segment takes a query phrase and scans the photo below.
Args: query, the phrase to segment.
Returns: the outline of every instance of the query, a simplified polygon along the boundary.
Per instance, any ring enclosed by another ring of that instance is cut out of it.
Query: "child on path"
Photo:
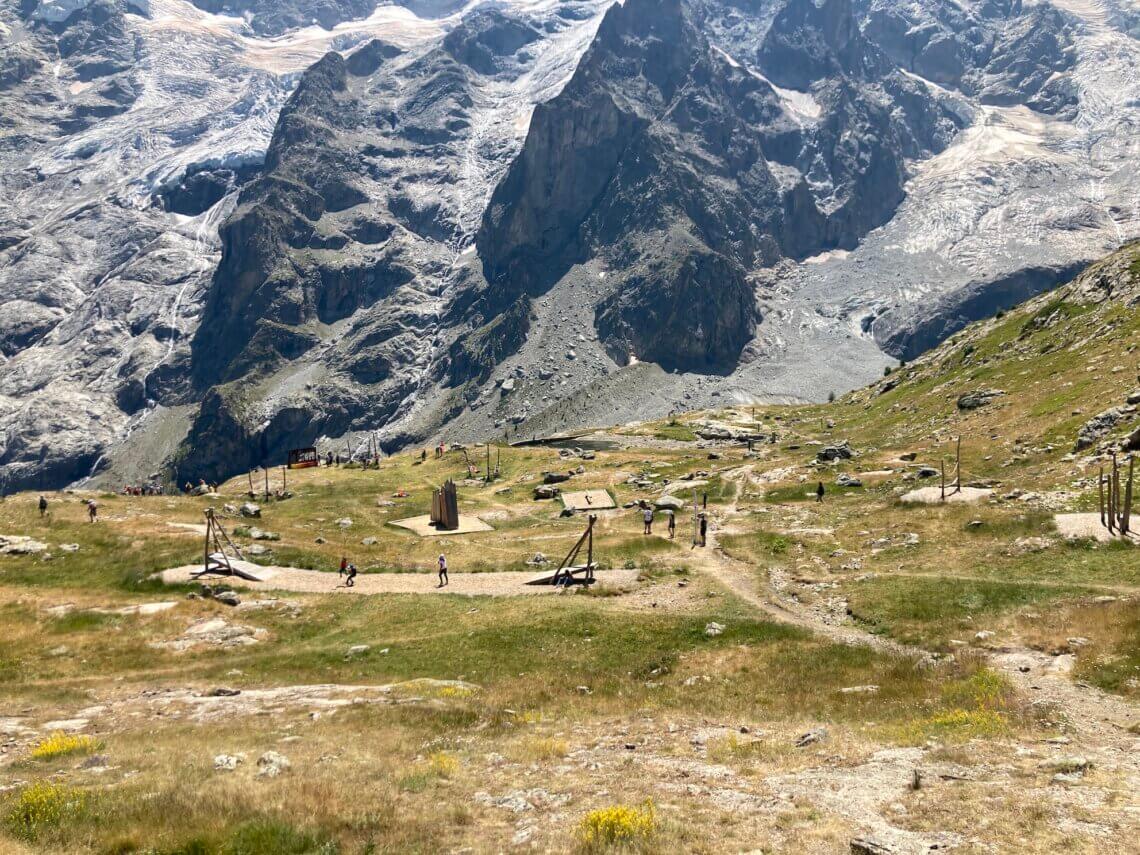
[[[438,561],[439,569],[438,573],[439,577],[439,587],[441,588],[449,584],[447,560],[444,554],[440,554]]]

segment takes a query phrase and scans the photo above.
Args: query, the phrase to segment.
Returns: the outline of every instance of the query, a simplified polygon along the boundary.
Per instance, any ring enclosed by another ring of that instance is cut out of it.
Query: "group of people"
[[[97,521],[98,511],[98,503],[93,499],[87,499],[84,503],[87,508],[89,522],[93,523]],[[37,504],[40,517],[48,516],[48,511],[49,507],[47,498],[42,494],[39,495]]]
[[[161,496],[165,494],[165,488],[163,484],[157,483],[147,483],[140,485],[125,485],[122,489],[122,494],[130,496]]]
[[[349,562],[346,556],[342,556],[340,562],[338,575],[344,578],[344,583],[346,587],[354,587],[356,578],[358,571],[355,565]],[[441,588],[449,584],[448,571],[448,563],[445,555],[441,553],[438,558],[438,573],[439,583],[437,587]]]
[[[707,541],[707,535],[708,519],[705,511],[698,514],[698,541],[694,544],[705,548]],[[644,525],[643,534],[652,536],[652,527],[654,520],[654,512],[652,506],[645,504],[642,513]],[[667,508],[664,512],[666,516],[668,536],[670,540],[675,539],[676,527],[676,517],[673,509]]]

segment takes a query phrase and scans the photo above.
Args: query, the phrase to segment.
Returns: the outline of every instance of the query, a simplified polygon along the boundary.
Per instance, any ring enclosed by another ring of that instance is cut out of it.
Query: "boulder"
[[[1090,447],[1111,430],[1121,421],[1131,414],[1127,408],[1121,407],[1114,407],[1100,413],[1089,420],[1079,429],[1075,445],[1075,450],[1082,450]]]
[[[562,483],[570,480],[571,475],[569,473],[555,472],[543,472],[543,482],[548,485],[553,484]]]
[[[234,607],[240,605],[241,600],[238,594],[231,590],[227,590],[215,594],[214,599],[219,602]]]
[[[534,487],[534,500],[547,500],[554,499],[561,495],[561,490],[557,487],[550,485],[542,485]]]
[[[335,523],[338,527],[343,528],[347,528],[352,526],[353,522],[351,518],[341,518],[335,521]]]
[[[280,540],[280,535],[276,533],[254,527],[249,529],[249,537],[254,540],[267,541],[276,541]]]
[[[918,478],[927,478],[939,476],[939,470],[929,466],[920,466],[917,471],[916,474]]]
[[[710,622],[705,626],[704,634],[708,637],[715,637],[723,634],[725,627],[724,625],[717,622]]]
[[[957,401],[957,409],[967,411],[978,409],[988,404],[995,398],[1005,394],[1003,390],[993,389],[981,389],[965,393],[960,396]]]
[[[850,459],[855,455],[850,446],[849,441],[845,440],[841,442],[826,446],[820,449],[817,453],[817,460],[820,462],[830,462],[842,459]]]
[[[0,554],[11,555],[23,555],[43,553],[48,549],[47,545],[30,537],[15,535],[0,535]]]
[[[215,757],[213,762],[215,771],[234,771],[242,761],[241,757],[237,755],[220,754]]]
[[[653,503],[656,509],[661,510],[669,509],[676,510],[682,509],[685,505],[684,500],[676,496],[668,495],[657,498]]]
[[[259,768],[258,775],[259,778],[273,778],[278,776],[289,769],[291,764],[287,757],[274,751],[267,751],[260,756],[257,762]]]
[[[861,480],[842,472],[836,479],[836,485],[840,487],[862,487],[863,485]]]
[[[247,502],[240,506],[239,511],[242,517],[253,518],[260,518],[261,514],[260,507],[256,504]]]

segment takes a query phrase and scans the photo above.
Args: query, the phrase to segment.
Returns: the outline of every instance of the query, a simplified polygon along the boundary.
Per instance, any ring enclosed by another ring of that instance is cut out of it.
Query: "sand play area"
[[[1099,513],[1066,513],[1054,515],[1054,519],[1058,534],[1067,539],[1091,539],[1101,542],[1110,542],[1118,540],[1125,540],[1137,543],[1138,537],[1136,532],[1131,532],[1125,537],[1109,532],[1107,528],[1101,524]]]
[[[335,573],[287,567],[254,565],[248,562],[240,562],[241,568],[258,576],[263,581],[257,582],[234,576],[211,575],[198,580],[193,577],[202,569],[200,563],[165,570],[159,575],[165,584],[179,584],[197,581],[210,584],[222,583],[236,588],[287,591],[305,593],[346,593],[372,595],[390,593],[446,594],[504,596],[517,596],[556,593],[560,590],[550,586],[535,586],[525,584],[534,578],[535,572],[505,572],[465,573],[455,569],[449,573],[450,585],[439,589],[436,573],[366,573],[357,576],[353,587],[345,587],[343,578]],[[634,585],[638,574],[637,570],[608,570],[596,572],[598,583],[614,586]]]
[[[940,487],[932,486],[915,489],[901,496],[900,500],[905,503],[918,504],[963,503],[977,503],[989,499],[994,492],[989,489],[963,487],[957,492],[952,492],[950,488],[946,489],[945,499],[942,498],[942,491]]]
[[[563,493],[561,497],[565,508],[582,511],[612,509],[617,507],[612,495],[606,490],[591,490]]]
[[[493,531],[492,527],[475,516],[469,515],[460,515],[457,528],[450,530],[439,528],[432,524],[429,514],[415,517],[392,521],[388,524],[409,530],[422,537],[437,536],[443,536]]]

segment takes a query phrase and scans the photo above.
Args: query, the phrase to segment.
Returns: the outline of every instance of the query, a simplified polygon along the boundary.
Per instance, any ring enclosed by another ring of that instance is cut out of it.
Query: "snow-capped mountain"
[[[0,0],[0,486],[52,486],[87,477],[138,477],[166,465],[180,476],[219,476],[323,437],[378,436],[389,448],[444,431],[456,439],[627,419],[730,399],[819,398],[878,376],[892,357],[917,353],[973,319],[1025,298],[1140,232],[1137,123],[1140,118],[1140,4],[1126,0],[895,2],[884,0],[556,0],[380,5],[373,0]]]

